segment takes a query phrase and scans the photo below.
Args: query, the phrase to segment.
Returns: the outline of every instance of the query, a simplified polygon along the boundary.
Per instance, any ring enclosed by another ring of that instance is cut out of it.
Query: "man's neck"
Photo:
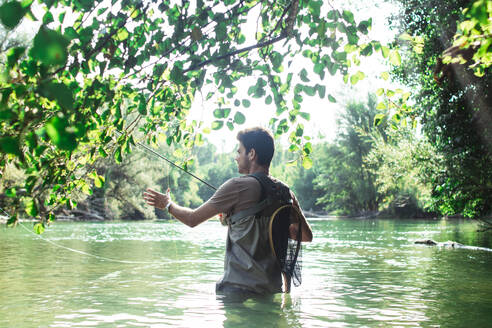
[[[263,174],[269,175],[269,167],[262,166],[254,164],[250,167],[248,174],[261,173],[265,173]]]

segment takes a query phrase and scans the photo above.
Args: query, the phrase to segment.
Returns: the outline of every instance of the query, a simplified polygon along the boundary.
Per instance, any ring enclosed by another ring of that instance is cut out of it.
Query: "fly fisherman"
[[[292,213],[287,216],[288,228],[284,234],[294,240],[308,242],[312,241],[312,231],[302,212],[294,195],[286,185],[269,175],[269,168],[274,152],[274,143],[272,135],[264,128],[251,128],[239,132],[237,136],[239,143],[236,159],[238,170],[243,176],[230,179],[220,186],[212,197],[196,209],[192,209],[180,206],[171,200],[169,194],[164,194],[148,188],[144,193],[144,199],[147,204],[162,209],[167,209],[171,215],[186,225],[193,227],[221,213],[225,215],[224,221],[229,225],[223,278],[217,282],[216,291],[221,294],[240,292],[262,294],[282,292],[282,277],[285,271],[272,250],[269,229],[270,217],[281,204],[289,203],[295,209],[291,211],[298,213],[296,220],[290,220]],[[288,286],[284,286],[284,291],[289,291],[290,279]],[[288,272],[291,277],[294,272]],[[287,243],[287,236],[283,238]]]

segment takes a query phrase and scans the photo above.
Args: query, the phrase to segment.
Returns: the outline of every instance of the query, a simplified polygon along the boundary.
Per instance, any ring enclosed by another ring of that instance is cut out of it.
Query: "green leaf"
[[[396,50],[392,50],[389,55],[390,63],[394,65],[395,66],[400,66],[401,64],[401,58],[399,52],[395,49]]]
[[[49,11],[47,11],[43,17],[43,19],[42,20],[44,25],[46,25],[52,22],[54,22],[54,19],[52,13]]]
[[[32,217],[36,217],[38,215],[38,211],[37,206],[33,198],[26,198],[24,201],[24,207],[25,211],[28,215]]]
[[[240,124],[244,124],[246,119],[244,115],[240,112],[239,111],[237,112],[236,113],[234,117],[234,123]]]
[[[11,68],[16,64],[19,59],[24,53],[26,49],[25,47],[14,47],[16,48],[11,48],[6,52],[7,58],[8,67]]]
[[[16,155],[17,156],[21,156],[21,153],[19,145],[19,139],[13,137],[7,136],[5,137],[0,137],[0,149],[1,149],[3,153],[12,154]]]
[[[302,81],[304,82],[308,82],[310,81],[308,77],[307,78],[308,74],[307,71],[304,67],[299,74]]]
[[[389,73],[387,72],[383,72],[382,71],[381,76],[385,81],[389,79]]]
[[[317,88],[319,96],[321,99],[325,97],[326,89],[326,87],[322,85],[317,85]]]
[[[242,102],[243,107],[248,108],[250,107],[251,103],[248,99],[243,99]]]
[[[298,125],[295,132],[295,136],[297,137],[301,137],[303,135],[304,131],[303,127],[299,125]]]
[[[302,161],[302,165],[305,169],[309,169],[313,166],[313,162],[311,158],[306,156],[307,157],[304,157]]]
[[[365,74],[363,72],[359,71],[350,77],[351,84],[355,84],[359,81],[365,78]]]
[[[336,103],[336,99],[331,95],[329,93],[328,97],[329,101],[333,103]]]
[[[220,120],[215,120],[217,121],[213,121],[211,127],[214,130],[218,130],[222,128],[224,124],[224,122]]]
[[[216,119],[217,118],[224,118],[224,111],[220,108],[218,108],[213,111],[213,114]]]
[[[139,98],[138,112],[143,116],[147,115],[147,102],[143,94],[141,94],[140,93]]]
[[[41,85],[39,90],[41,95],[51,100],[57,100],[58,104],[63,108],[70,109],[74,109],[74,100],[72,91],[66,85],[62,83],[53,82],[47,84]]]
[[[265,100],[265,104],[270,105],[272,102],[272,96],[270,95],[268,96],[267,96]]]
[[[305,93],[310,96],[314,96],[316,92],[316,88],[314,87],[304,85],[303,88],[302,88]]]
[[[35,233],[38,234],[42,234],[45,230],[44,224],[40,223],[36,223],[38,224],[35,224],[33,228]]]
[[[123,27],[124,28],[119,29],[115,35],[113,36],[116,40],[120,41],[124,41],[125,40],[129,37],[129,33],[127,29]]]
[[[388,47],[382,46],[381,47],[381,52],[384,58],[387,58],[388,56],[390,51]]]
[[[0,22],[8,29],[12,29],[16,27],[22,19],[26,12],[19,2],[15,1],[11,1],[9,2],[5,2],[0,8]]]
[[[98,188],[102,188],[104,185],[104,177],[100,176],[96,174],[96,176],[94,178],[94,185]]]
[[[383,119],[384,121],[385,115],[383,114],[377,114],[376,116],[375,114],[374,121],[374,125],[377,126],[382,123]]]
[[[376,109],[386,109],[386,104],[383,102],[379,102],[376,107]]]
[[[378,90],[377,88],[376,95],[379,96],[383,95],[384,91],[384,88],[379,88]]]
[[[355,24],[354,16],[353,13],[347,10],[343,10],[342,17],[348,22],[352,24]]]
[[[310,114],[306,112],[299,112],[299,115],[303,118],[308,121],[310,120]]]
[[[77,143],[75,134],[65,118],[57,116],[55,116],[45,125],[47,135],[48,135],[53,143],[59,148],[63,150],[73,151],[77,147]]]
[[[114,156],[116,163],[118,163],[118,164],[122,162],[122,149],[121,147],[117,147],[115,151]]]
[[[42,27],[36,35],[33,41],[33,46],[30,53],[34,58],[49,66],[64,65],[68,57],[67,47],[69,42],[66,38],[56,31],[51,30],[44,27]]]
[[[7,188],[5,191],[5,195],[8,197],[13,198],[17,196],[16,189],[14,188]]]
[[[48,222],[52,222],[55,221],[56,217],[53,213],[50,213],[46,215],[46,218]]]

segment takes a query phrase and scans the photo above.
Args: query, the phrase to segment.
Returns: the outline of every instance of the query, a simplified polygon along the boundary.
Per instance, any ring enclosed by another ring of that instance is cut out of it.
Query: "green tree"
[[[373,142],[369,134],[376,129],[383,135],[385,123],[375,126],[374,121],[377,113],[375,96],[369,96],[366,104],[353,102],[348,104],[338,120],[339,132],[334,143],[326,145],[319,158],[320,173],[315,180],[317,188],[324,191],[324,195],[318,199],[318,203],[323,205],[326,211],[333,211],[344,214],[355,215],[377,211],[379,207],[380,197],[376,190],[374,173],[367,168],[364,162],[364,158],[370,151],[373,146]]]
[[[453,214],[460,213],[468,217],[480,217],[491,213],[492,195],[492,122],[491,75],[485,59],[490,53],[490,2],[480,1],[428,1],[412,0],[400,2],[402,10],[401,14],[394,22],[401,31],[422,40],[421,48],[408,48],[403,54],[402,66],[393,72],[396,79],[416,91],[413,96],[416,111],[412,114],[420,117],[425,134],[443,157],[443,167],[433,178],[433,196],[438,209],[443,214]],[[457,28],[460,22],[474,20],[473,27],[468,29],[488,30],[486,45],[481,43],[477,48],[465,46],[454,48],[454,36],[461,33]],[[481,51],[480,74],[468,66],[473,63],[470,56],[475,51]],[[446,58],[441,58],[442,53],[451,55],[455,58],[466,56],[469,62],[446,63]],[[467,12],[462,14],[467,7]]]
[[[226,126],[231,129],[245,121],[241,108],[249,108],[251,101],[237,97],[238,83],[246,77],[255,76],[255,83],[248,88],[248,97],[262,99],[276,108],[270,123],[276,134],[294,131],[291,141],[303,157],[309,156],[310,142],[304,138],[303,128],[298,119],[308,118],[308,114],[301,111],[303,95],[327,97],[326,86],[309,81],[312,74],[323,79],[327,73],[345,75],[348,81],[348,67],[358,62],[358,55],[368,55],[383,47],[376,41],[366,42],[361,39],[371,26],[371,20],[356,23],[353,13],[347,10],[339,10],[322,1],[292,1],[215,0],[143,2],[134,0],[98,1],[41,0],[33,11],[33,0],[19,1],[11,0],[0,5],[0,21],[6,29],[14,30],[29,17],[41,24],[29,47],[16,46],[5,49],[0,69],[4,77],[0,82],[0,170],[12,164],[25,173],[25,179],[2,191],[13,198],[10,204],[11,213],[23,208],[28,216],[39,218],[41,225],[53,218],[53,209],[61,205],[74,206],[70,196],[73,191],[102,180],[97,173],[84,171],[84,167],[105,156],[113,156],[118,163],[135,145],[140,134],[150,144],[162,139],[169,145],[177,142],[189,147],[202,138],[199,122],[188,122],[186,117],[195,93],[206,85],[214,85],[218,92],[207,95],[217,97],[217,108],[212,109],[217,120],[212,125],[213,130]],[[290,65],[303,57],[307,65]],[[291,71],[287,74],[281,73],[288,67]],[[250,22],[257,23],[252,29]],[[18,197],[23,189],[24,196]]]
[[[371,134],[373,141],[373,146],[363,161],[374,176],[378,194],[382,200],[379,206],[380,211],[392,216],[403,217],[421,217],[436,209],[432,196],[433,179],[442,170],[443,160],[425,136],[418,137],[415,129],[407,128],[401,128],[396,130],[389,128],[385,137],[376,132]]]

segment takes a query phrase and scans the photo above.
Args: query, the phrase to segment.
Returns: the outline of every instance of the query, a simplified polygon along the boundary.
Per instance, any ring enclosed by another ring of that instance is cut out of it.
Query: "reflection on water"
[[[492,319],[492,286],[490,282],[492,252],[437,248],[412,244],[415,239],[455,240],[464,244],[491,247],[489,235],[477,234],[474,224],[446,221],[333,220],[313,220],[314,242],[305,246],[303,253],[303,284],[288,295],[277,294],[269,297],[255,298],[224,297],[215,295],[215,283],[222,275],[226,230],[216,222],[208,222],[194,229],[173,222],[57,223],[42,236],[57,244],[109,259],[144,263],[123,263],[82,255],[53,245],[22,229],[0,229],[0,252],[2,259],[0,266],[0,327],[105,327],[128,326],[161,327],[342,327],[365,326],[408,326],[485,327]]]

